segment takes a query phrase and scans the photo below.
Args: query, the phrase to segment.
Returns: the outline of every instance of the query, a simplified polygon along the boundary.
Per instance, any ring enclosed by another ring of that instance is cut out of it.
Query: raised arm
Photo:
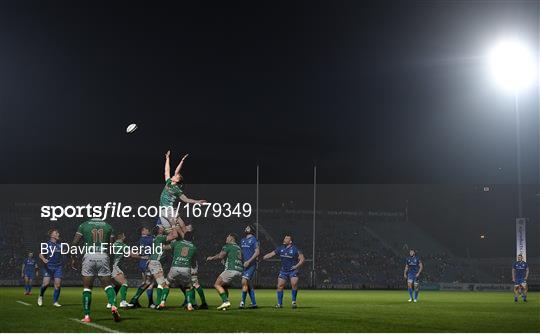
[[[271,251],[273,252],[270,252],[263,256],[263,260],[267,260],[271,258],[276,255],[275,251]]]
[[[290,268],[294,270],[296,270],[297,269],[304,264],[305,260],[305,255],[304,257],[303,253],[299,253],[298,256],[298,258],[299,262],[295,265],[292,267]]]
[[[170,177],[170,150],[166,152],[165,157],[165,161],[164,174],[165,180],[168,180]]]
[[[227,253],[222,250],[217,254],[216,255],[207,257],[206,261],[211,261],[224,259],[226,257]]]
[[[190,154],[187,154],[183,156],[179,164],[178,165],[175,170],[175,174],[179,174],[181,170],[185,160],[188,156]]]
[[[185,203],[195,204],[196,203],[204,203],[207,201],[202,199],[201,200],[197,200],[189,198],[184,194],[183,193],[180,197],[180,200]]]

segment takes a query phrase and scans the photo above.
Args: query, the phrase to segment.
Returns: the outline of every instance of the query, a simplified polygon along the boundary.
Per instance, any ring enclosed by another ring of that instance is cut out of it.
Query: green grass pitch
[[[101,332],[109,330],[123,332],[536,332],[540,331],[540,293],[530,293],[528,303],[514,303],[511,292],[421,292],[418,304],[407,303],[408,296],[406,291],[316,291],[300,290],[298,297],[299,309],[290,309],[290,290],[286,290],[283,309],[274,309],[275,292],[271,290],[257,290],[257,300],[260,308],[255,310],[240,310],[236,308],[240,298],[240,290],[231,290],[231,300],[233,307],[226,311],[218,311],[214,309],[219,303],[219,298],[213,289],[205,290],[211,309],[188,312],[180,308],[181,298],[178,289],[170,293],[167,310],[159,311],[145,308],[128,310],[121,310],[122,322],[114,324],[109,310],[105,309],[106,301],[103,289],[93,288],[92,315],[93,323],[105,327],[101,328],[92,327],[73,321],[82,317],[81,294],[83,288],[63,288],[60,299],[61,309],[51,306],[52,288],[47,289],[42,308],[36,305],[38,289],[34,287],[32,296],[23,296],[23,288],[0,288],[0,332]],[[141,299],[142,305],[146,305],[146,294]],[[133,287],[127,296],[134,292]]]

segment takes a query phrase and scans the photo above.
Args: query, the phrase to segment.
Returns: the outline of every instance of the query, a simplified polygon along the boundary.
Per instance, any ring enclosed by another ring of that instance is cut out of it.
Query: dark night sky
[[[0,149],[2,154],[0,179],[1,183],[161,183],[163,154],[169,147],[177,158],[186,151],[192,154],[184,170],[188,183],[254,183],[255,165],[261,164],[261,183],[310,183],[313,163],[318,165],[320,183],[515,183],[515,122],[512,97],[492,86],[482,58],[490,46],[504,34],[516,34],[538,51],[540,2],[536,1],[433,1],[429,2],[291,1],[180,4],[88,1],[51,2],[3,1],[0,5]],[[539,183],[539,89],[535,87],[521,95],[524,183]],[[125,127],[135,121],[139,126],[137,133],[126,135]]]

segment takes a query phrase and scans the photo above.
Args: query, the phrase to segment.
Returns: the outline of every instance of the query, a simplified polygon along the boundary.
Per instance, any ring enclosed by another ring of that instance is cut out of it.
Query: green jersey
[[[95,246],[95,252],[102,252],[106,253],[108,250],[108,245],[114,233],[111,225],[100,219],[93,218],[79,225],[78,229],[76,233],[82,236],[83,241],[85,246],[89,247],[91,246]]]
[[[173,206],[176,200],[183,194],[182,185],[180,184],[173,184],[171,178],[168,178],[160,196],[160,206],[164,207]]]
[[[223,246],[222,251],[226,253],[225,270],[243,271],[243,263],[242,258],[241,249],[236,243],[232,244],[228,243]]]
[[[175,241],[171,243],[172,253],[173,251],[173,256],[172,267],[176,267],[191,268],[195,266],[195,255],[197,250],[195,246],[191,241],[182,240],[180,241]]]
[[[152,253],[150,256],[149,260],[152,260],[161,261],[163,257],[163,253],[164,253],[162,248],[163,246],[167,241],[167,236],[165,235],[156,235],[154,238],[153,242]],[[161,250],[161,252],[158,251]]]
[[[113,243],[114,260],[113,265],[117,266],[121,266],[120,265],[125,256],[124,249],[125,245],[126,247],[127,245],[121,241],[117,241]]]

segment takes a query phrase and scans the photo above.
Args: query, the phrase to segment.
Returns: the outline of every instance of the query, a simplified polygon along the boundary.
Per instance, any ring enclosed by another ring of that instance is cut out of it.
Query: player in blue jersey
[[[61,252],[61,245],[59,241],[60,235],[59,231],[53,228],[48,231],[49,239],[46,243],[42,243],[42,250],[39,255],[39,257],[43,263],[42,270],[42,275],[43,279],[37,304],[42,307],[44,294],[51,280],[54,279],[53,305],[57,307],[61,306],[58,302],[60,294],[61,284],[63,272],[64,258]]]
[[[23,262],[21,270],[21,277],[24,279],[25,295],[30,295],[31,293],[33,279],[38,276],[38,266],[36,261],[33,256],[33,252],[29,252],[27,258]]]
[[[512,279],[514,283],[514,301],[518,303],[518,295],[520,294],[522,295],[522,299],[525,303],[527,301],[527,297],[528,287],[526,282],[528,278],[529,272],[528,264],[523,259],[522,254],[519,254],[516,261],[513,266],[512,271]]]
[[[301,250],[294,245],[290,234],[286,234],[283,241],[283,245],[279,246],[273,251],[265,255],[262,259],[267,260],[276,255],[280,256],[281,264],[281,268],[278,276],[277,291],[277,303],[276,308],[282,308],[283,297],[283,293],[287,280],[290,280],[292,293],[292,309],[297,307],[296,301],[297,297],[298,277],[298,269],[305,262],[305,258]]]
[[[418,299],[419,289],[419,283],[418,278],[423,269],[423,264],[419,257],[416,255],[416,251],[413,249],[409,249],[409,257],[406,258],[406,262],[404,272],[404,276],[407,280],[407,284],[408,292],[410,297],[408,302],[414,301],[416,303]],[[413,295],[413,288],[414,290],[414,298]]]
[[[254,234],[255,230],[253,226],[249,225],[244,230],[245,237],[241,240],[240,244],[242,252],[242,257],[244,260],[244,269],[242,275],[242,299],[239,308],[243,309],[245,306],[246,295],[249,293],[251,301],[251,308],[257,308],[254,289],[251,281],[255,273],[257,265],[256,261],[260,253],[259,247],[259,243]]]
[[[140,232],[141,236],[139,240],[139,245],[145,247],[151,247],[153,242],[153,238],[148,227],[142,227]],[[147,288],[146,292],[148,299],[148,308],[155,308],[155,303],[154,305],[153,296],[154,283],[153,280]],[[141,273],[143,283],[146,279],[147,269],[148,259],[141,259],[139,262],[138,268]],[[149,256],[151,253],[140,254],[143,256]]]

